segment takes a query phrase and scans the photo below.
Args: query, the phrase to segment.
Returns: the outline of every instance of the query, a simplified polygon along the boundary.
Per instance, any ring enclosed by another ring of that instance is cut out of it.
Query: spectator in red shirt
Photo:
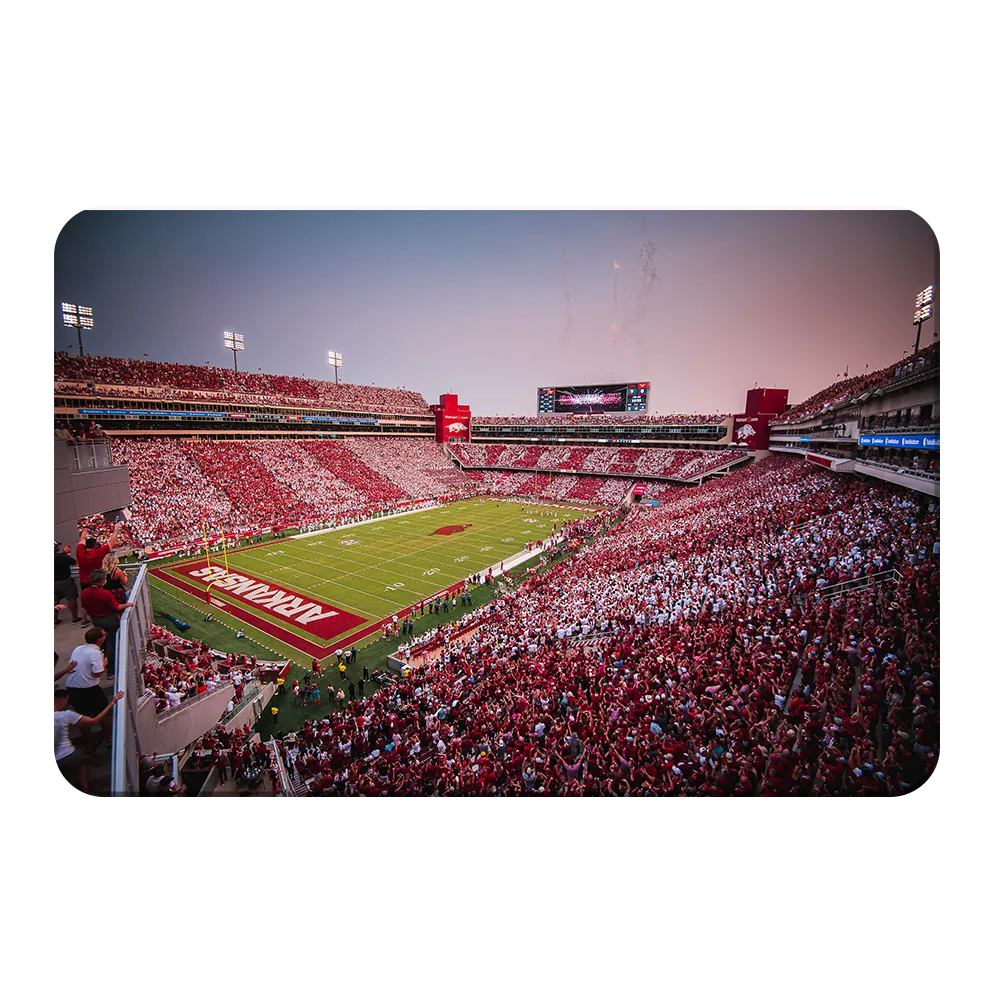
[[[89,585],[92,572],[101,568],[105,558],[112,550],[117,542],[120,525],[117,521],[107,543],[99,546],[97,537],[90,536],[88,527],[84,527],[81,532],[76,554],[79,571],[81,589]]]
[[[105,588],[106,576],[104,570],[94,569],[89,575],[89,584],[80,597],[82,604],[94,625],[104,629],[107,636],[104,648],[108,659],[107,670],[108,676],[114,676],[115,656],[115,642],[122,611],[133,606],[133,602],[119,604],[112,593]]]

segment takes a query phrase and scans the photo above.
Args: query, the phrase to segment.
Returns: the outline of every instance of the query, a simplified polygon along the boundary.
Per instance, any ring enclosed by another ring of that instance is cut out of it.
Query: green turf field
[[[476,573],[522,552],[526,541],[547,538],[553,525],[585,517],[593,508],[470,500],[394,518],[384,518],[310,536],[303,536],[228,552],[227,584],[237,575],[288,589],[301,599],[337,609],[351,627],[333,636],[318,636],[313,626],[266,607],[240,603],[221,589],[211,591],[217,606],[208,607],[203,581],[192,577],[192,571],[204,568],[204,559],[159,567],[151,581],[154,609],[179,617],[195,626],[210,609],[217,627],[226,628],[235,639],[235,629],[243,628],[249,652],[262,656],[251,644],[298,663],[309,662],[313,654],[326,664],[337,646],[347,647],[382,639],[376,623]],[[212,568],[222,574],[222,556],[211,555]],[[434,533],[444,527],[462,527],[448,534]],[[216,648],[236,649],[241,639]]]
[[[156,623],[176,633],[177,627],[166,615],[188,623],[190,628],[182,633],[185,638],[207,642],[212,648],[226,652],[233,651],[265,661],[288,657],[293,662],[287,686],[295,679],[301,680],[310,670],[311,659],[307,654],[283,645],[272,638],[225,615],[214,615],[212,621],[203,621],[204,604],[152,580],[150,590]],[[334,682],[349,694],[348,681],[358,682],[365,666],[371,673],[385,668],[386,657],[395,653],[401,639],[397,637],[383,640],[380,631],[357,643],[358,660],[351,664],[342,682],[334,664],[326,660],[322,676],[317,679],[323,693],[320,703],[296,707],[287,689],[273,704],[279,707],[279,716],[275,720],[268,709],[261,718],[257,727],[265,740],[275,732],[296,731],[306,718],[320,718],[332,709],[326,694],[327,685]],[[471,589],[472,606],[439,615],[427,612],[415,619],[414,638],[435,627],[460,617],[466,612],[489,602],[495,595],[495,586],[482,585]],[[236,639],[237,627],[244,629],[244,638]],[[537,564],[537,556],[521,566]]]

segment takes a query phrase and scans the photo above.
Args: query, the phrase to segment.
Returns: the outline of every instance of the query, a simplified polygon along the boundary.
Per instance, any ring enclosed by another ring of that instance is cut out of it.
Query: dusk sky
[[[938,284],[936,239],[924,221],[909,212],[91,212],[73,217],[58,238],[55,256],[55,350],[76,349],[76,332],[61,326],[60,301],[92,305],[97,327],[84,337],[87,353],[231,367],[233,357],[221,344],[225,328],[246,336],[240,369],[328,379],[327,350],[343,353],[342,381],[415,388],[432,403],[441,392],[456,391],[475,415],[535,413],[537,386],[649,379],[653,412],[742,412],[745,390],[756,384],[789,389],[793,403],[832,383],[847,365],[851,375],[889,365],[913,345],[913,299],[926,284]],[[938,316],[923,326],[922,346],[933,342]]]

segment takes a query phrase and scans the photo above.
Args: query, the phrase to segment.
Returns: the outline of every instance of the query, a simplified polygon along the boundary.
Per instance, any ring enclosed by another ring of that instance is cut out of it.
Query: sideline
[[[447,505],[439,502],[427,507],[414,507],[410,509],[392,514],[350,522],[332,527],[317,529],[313,531],[297,534],[282,541],[290,541],[307,538],[335,531],[352,528],[371,523],[403,516],[409,516],[419,511],[442,509]]]

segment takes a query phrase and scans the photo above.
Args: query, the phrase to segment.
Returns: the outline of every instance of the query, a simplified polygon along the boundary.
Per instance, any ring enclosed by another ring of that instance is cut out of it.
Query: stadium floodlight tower
[[[915,309],[912,322],[917,328],[916,338],[914,348],[914,355],[919,349],[922,323],[933,316],[934,286],[930,284],[917,295],[915,302]]]
[[[224,331],[224,343],[225,347],[233,352],[234,358],[234,371],[238,372],[238,368],[237,357],[239,352],[244,350],[244,338],[242,334],[231,332],[233,331]]]
[[[335,381],[339,386],[339,370],[342,366],[343,359],[341,354],[336,352],[330,351],[328,354],[328,364],[334,368],[335,374]]]
[[[78,336],[78,346],[80,357],[84,354],[82,342],[82,329],[92,330],[94,327],[93,308],[85,306],[80,306],[62,301],[63,322],[65,326],[75,328]]]

